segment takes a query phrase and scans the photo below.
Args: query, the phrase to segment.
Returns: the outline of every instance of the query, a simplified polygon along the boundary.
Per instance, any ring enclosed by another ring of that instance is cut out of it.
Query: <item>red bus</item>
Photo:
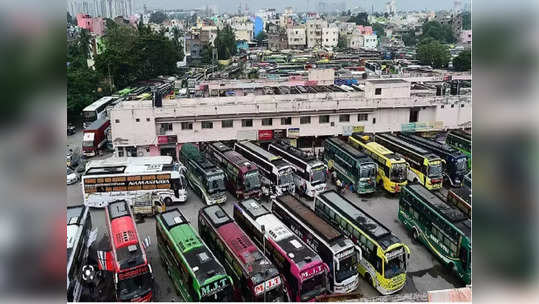
[[[311,249],[300,239],[294,234],[274,215],[265,207],[253,199],[248,199],[240,202],[234,205],[234,218],[240,227],[248,234],[252,237],[259,247],[265,248],[267,255],[271,259],[283,276],[289,296],[289,299],[294,302],[309,301],[314,301],[317,296],[328,293],[329,289],[328,275],[329,271],[327,264],[323,262],[319,255]]]
[[[262,253],[253,243],[240,227],[236,224],[232,218],[227,215],[221,206],[217,205],[212,205],[199,210],[198,227],[200,236],[225,267],[228,274],[232,276],[236,290],[236,301],[257,302],[282,302],[286,300],[285,294],[283,288],[284,284],[282,278],[277,269]]]
[[[106,209],[106,220],[112,251],[107,252],[104,257],[98,253],[98,257],[100,261],[99,267],[104,270],[108,270],[114,272],[114,282],[116,293],[116,297],[118,301],[151,301],[152,295],[153,278],[151,267],[148,261],[142,242],[140,241],[133,217],[128,203],[123,200],[109,203]]]
[[[216,142],[209,145],[209,153],[211,157],[217,161],[225,172],[227,180],[227,185],[230,191],[239,199],[244,199],[252,197],[259,197],[261,192],[261,184],[258,169],[256,165],[248,160],[243,156],[221,142]]]

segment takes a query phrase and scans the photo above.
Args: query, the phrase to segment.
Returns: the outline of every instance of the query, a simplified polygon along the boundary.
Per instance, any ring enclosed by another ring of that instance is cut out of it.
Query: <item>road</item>
[[[373,195],[362,197],[348,191],[345,196],[386,226],[410,248],[411,255],[407,270],[408,275],[406,284],[400,293],[436,290],[461,287],[465,286],[449,270],[442,266],[436,258],[422,245],[412,240],[407,230],[397,219],[398,203],[398,197],[390,195],[380,189]],[[140,238],[150,237],[152,244],[147,252],[155,276],[155,294],[154,301],[183,301],[182,297],[177,295],[172,284],[160,262],[156,247],[155,222],[154,218],[147,218],[142,222],[136,223]],[[200,198],[189,189],[188,199],[186,203],[178,204],[169,208],[178,208],[191,223],[198,232],[198,222],[197,217],[199,209],[204,206]],[[77,205],[83,203],[81,183],[67,186],[67,197],[68,205]],[[105,230],[105,215],[103,209],[91,209],[93,227],[99,229],[98,240],[102,237]],[[364,297],[370,297],[379,296],[378,292],[372,287],[367,284],[365,280],[361,280],[358,290]],[[223,205],[226,212],[231,215],[233,206],[237,200],[231,195],[227,193],[227,200]],[[78,133],[68,137],[68,144],[76,145]],[[110,157],[110,155],[106,155],[101,158]]]

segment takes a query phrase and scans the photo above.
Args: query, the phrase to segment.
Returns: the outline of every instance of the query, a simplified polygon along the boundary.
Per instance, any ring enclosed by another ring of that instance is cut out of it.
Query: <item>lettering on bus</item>
[[[145,273],[149,271],[148,267],[146,266],[144,266],[136,269],[121,273],[119,273],[118,278],[120,280],[122,280],[137,276]]]
[[[323,271],[324,270],[323,265],[319,265],[314,267],[313,267],[301,273],[301,276],[302,280],[305,280],[312,277],[317,274]]]
[[[388,260],[389,260],[394,257],[398,256],[405,253],[403,247],[400,247],[400,248],[386,253],[385,255]]]
[[[334,256],[339,260],[350,255],[354,253],[355,249],[356,248],[352,248],[338,253]]]
[[[446,252],[449,252],[449,249],[434,236],[435,235],[430,234],[429,236],[431,240],[435,243]]]
[[[97,178],[84,178],[84,189],[85,193],[107,192],[126,191],[151,190],[158,189],[170,189],[170,174],[154,174],[150,175],[143,175],[115,177]]]
[[[265,290],[269,290],[278,285],[281,284],[281,280],[279,276],[273,278],[255,286],[255,295],[258,296],[261,292],[262,294]]]
[[[227,278],[223,278],[221,279],[201,287],[201,293],[202,297],[209,296],[214,294],[225,288],[228,284],[228,280]]]

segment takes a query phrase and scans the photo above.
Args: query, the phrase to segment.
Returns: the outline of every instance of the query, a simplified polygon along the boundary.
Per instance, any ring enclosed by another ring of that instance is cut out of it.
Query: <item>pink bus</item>
[[[317,253],[313,251],[300,239],[293,233],[276,217],[265,207],[253,199],[247,199],[240,202],[234,205],[234,218],[239,226],[254,240],[260,248],[265,248],[265,253],[272,261],[283,276],[290,300],[294,302],[310,301],[314,301],[317,296],[328,293],[329,287],[329,283],[327,278],[329,271],[327,264],[325,264]]]

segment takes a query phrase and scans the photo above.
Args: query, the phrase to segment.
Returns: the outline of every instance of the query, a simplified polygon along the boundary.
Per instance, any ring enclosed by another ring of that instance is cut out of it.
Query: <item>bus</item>
[[[89,105],[85,107],[82,111],[83,125],[83,129],[85,129],[93,122],[99,119],[105,118],[107,114],[106,112],[106,108],[114,103],[119,97],[107,96],[101,98]]]
[[[223,203],[226,201],[225,176],[223,170],[218,167],[211,161],[202,155],[195,145],[187,143],[182,145],[181,149],[180,158],[187,169],[186,177],[191,187],[202,199],[208,205],[212,204]]]
[[[362,256],[358,265],[358,272],[379,292],[384,295],[392,294],[402,289],[406,281],[406,271],[410,253],[409,248],[385,226],[334,190],[330,190],[318,195],[314,204],[315,213],[330,223],[337,229],[350,238],[355,244],[361,248]]]
[[[242,155],[249,160],[255,163],[262,174],[265,178],[267,183],[275,186],[276,195],[281,195],[287,192],[295,193],[295,185],[293,179],[294,170],[293,167],[279,156],[273,154],[265,150],[261,147],[249,141],[241,141],[235,143],[234,150]]]
[[[394,152],[404,157],[409,164],[408,177],[407,177],[409,181],[418,182],[430,190],[437,190],[442,188],[443,180],[443,161],[439,156],[428,151],[418,146],[400,139],[395,136],[388,134],[376,134],[375,141]]]
[[[465,214],[455,207],[447,204],[423,186],[418,184],[410,184],[402,191],[399,202],[398,218],[412,234],[413,238],[421,242],[446,265],[454,271],[458,277],[468,285],[471,281],[471,221]]]
[[[466,175],[460,188],[449,189],[446,198],[447,202],[451,204],[456,207],[470,218],[471,218],[472,206],[471,176]]]
[[[82,290],[82,286],[80,281],[81,275],[81,270],[87,260],[89,251],[88,248],[88,242],[92,226],[91,217],[89,213],[89,208],[83,205],[76,206],[67,206],[67,221],[66,219],[67,230],[67,302],[78,302],[80,298]]]
[[[82,187],[84,199],[84,204],[90,207],[103,208],[110,202],[116,200],[123,199],[132,204],[133,199],[146,193],[156,193],[162,198],[166,205],[170,205],[178,202],[185,202],[187,198],[186,183],[185,179],[181,173],[178,164],[173,163],[171,157],[169,162],[162,157],[147,157],[139,159],[135,158],[103,160],[91,161],[87,163],[85,172],[82,178]]]
[[[232,276],[237,291],[235,301],[258,302],[282,302],[286,300],[283,288],[284,284],[283,280],[278,270],[273,264],[253,243],[247,235],[230,216],[229,217],[220,205],[212,205],[199,210],[198,225],[200,236],[212,251],[223,264],[228,273]]]
[[[314,301],[317,296],[328,293],[329,284],[327,278],[329,270],[328,266],[323,262],[318,254],[312,250],[300,239],[291,232],[280,220],[261,204],[253,199],[250,199],[241,201],[234,205],[233,217],[238,224],[264,251],[277,267],[284,278],[290,301],[294,302],[309,301]]]
[[[326,189],[327,168],[323,162],[317,159],[314,155],[310,155],[303,151],[291,145],[283,140],[278,140],[269,144],[268,149],[269,152],[281,157],[295,168],[294,181],[297,189],[303,194],[313,199],[316,193],[325,191]]]
[[[407,177],[408,163],[403,158],[381,145],[375,142],[368,136],[363,136],[357,132],[348,138],[350,144],[371,157],[378,165],[377,183],[381,182],[385,190],[391,193],[398,193],[402,187],[407,184]]]
[[[260,179],[258,169],[255,164],[249,161],[240,154],[221,142],[216,142],[209,145],[208,150],[210,157],[214,159],[223,169],[226,177],[227,185],[231,192],[239,199],[245,199],[251,197],[260,197],[261,191]]]
[[[452,186],[456,187],[460,186],[467,171],[467,157],[463,153],[444,143],[442,143],[419,136],[410,134],[399,134],[398,138],[424,149],[441,157],[445,162],[444,171],[444,175]]]
[[[462,131],[457,130],[453,130],[448,133],[445,142],[449,145],[457,149],[463,153],[468,157],[468,169],[471,169],[472,160],[471,147],[472,144],[471,139],[471,135]]]
[[[105,209],[106,217],[106,223],[108,231],[108,237],[112,250],[106,253],[104,258],[98,259],[104,262],[99,265],[101,270],[106,270],[114,272],[114,284],[117,301],[151,301],[152,297],[153,283],[152,269],[145,252],[145,248],[140,240],[132,213],[128,203],[124,200],[121,200],[109,203]]]
[[[378,167],[376,163],[367,155],[360,151],[355,149],[345,142],[337,138],[327,138],[324,143],[324,159],[327,163],[329,168],[335,172],[337,176],[343,183],[353,185],[355,191],[360,194],[372,193],[376,191],[376,182]]]
[[[172,281],[174,286],[185,302],[232,302],[233,284],[232,278],[228,275],[223,267],[199,237],[179,209],[175,208],[157,215],[155,223],[156,227],[157,246],[161,261]]]
[[[271,210],[276,217],[280,220],[317,253],[321,256],[322,260],[328,265],[329,269],[328,277],[331,293],[349,293],[353,291],[358,287],[359,279],[357,267],[358,262],[361,258],[361,249],[355,246],[353,242],[321,218],[316,215],[313,211],[302,203],[295,197],[291,195],[284,195],[273,200]]]

